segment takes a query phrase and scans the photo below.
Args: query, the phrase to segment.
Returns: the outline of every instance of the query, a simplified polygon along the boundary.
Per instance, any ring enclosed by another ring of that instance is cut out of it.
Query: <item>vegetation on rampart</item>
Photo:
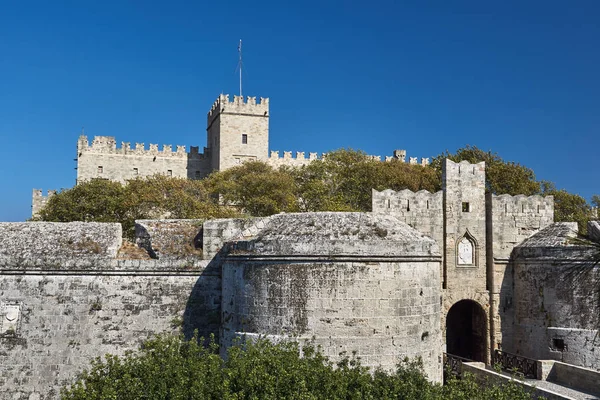
[[[218,346],[213,342],[207,347],[198,344],[198,340],[185,341],[181,336],[163,335],[145,342],[138,353],[129,353],[122,357],[107,354],[104,359],[96,359],[89,370],[83,372],[72,386],[64,388],[61,394],[63,400],[130,399],[278,399],[365,399],[410,399],[529,400],[532,396],[512,381],[503,385],[480,386],[468,377],[460,380],[452,378],[443,386],[428,382],[422,372],[421,364],[417,361],[405,361],[400,363],[395,372],[376,370],[373,374],[354,357],[345,357],[335,365],[316,348],[310,344],[301,348],[294,342],[273,344],[265,340],[230,347],[225,360],[220,357]]]
[[[375,161],[363,152],[343,149],[329,153],[324,159],[315,161],[301,168],[282,167],[277,170],[261,162],[248,162],[225,171],[216,172],[202,180],[190,180],[157,176],[130,180],[127,185],[105,180],[92,180],[63,191],[52,197],[39,216],[40,220],[61,222],[78,221],[121,222],[127,235],[133,236],[134,219],[163,218],[189,218],[200,219],[232,217],[242,215],[265,216],[283,212],[334,211],[371,211],[371,189],[426,190],[433,192],[441,189],[441,168],[443,159],[447,157],[456,162],[464,160],[474,163],[486,161],[486,189],[495,194],[553,195],[555,200],[555,221],[577,221],[583,234],[588,220],[592,217],[592,206],[600,206],[600,196],[593,196],[591,205],[582,197],[556,188],[551,182],[537,180],[533,171],[525,166],[504,160],[496,154],[468,146],[453,153],[445,152],[434,158],[431,164],[425,167],[394,160],[390,162]]]

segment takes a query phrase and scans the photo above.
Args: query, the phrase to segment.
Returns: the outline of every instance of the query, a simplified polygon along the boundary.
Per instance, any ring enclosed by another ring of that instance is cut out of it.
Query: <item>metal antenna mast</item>
[[[242,65],[243,67],[242,58],[242,40],[240,39],[238,47],[239,59],[238,65],[239,69],[239,89],[240,97],[242,97]]]

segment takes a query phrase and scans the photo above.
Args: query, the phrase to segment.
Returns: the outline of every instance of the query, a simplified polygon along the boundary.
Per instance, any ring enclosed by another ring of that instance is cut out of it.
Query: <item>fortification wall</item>
[[[263,228],[265,224],[271,217],[263,218],[246,218],[224,219],[217,219],[206,221],[203,226],[203,259],[211,259],[217,255],[225,243],[240,238],[249,237],[258,233],[259,230]]]
[[[246,333],[298,340],[313,339],[333,361],[339,359],[341,352],[356,353],[364,365],[392,369],[405,357],[422,357],[425,371],[431,381],[441,381],[441,364],[439,248],[433,241],[392,216],[370,213],[323,212],[299,214],[281,214],[259,220],[226,246],[227,251],[223,253],[222,344],[225,348],[234,340]]]
[[[306,152],[296,152],[294,157],[292,151],[284,151],[281,157],[279,151],[271,151],[266,162],[274,168],[278,168],[282,166],[295,167],[299,167],[307,165],[316,160],[322,160],[326,158],[327,153],[323,153],[319,156],[317,152],[310,152],[307,158]],[[382,160],[386,162],[390,162],[394,160],[398,160],[402,162],[406,162],[406,150],[395,150],[393,156],[385,156]],[[429,165],[429,158],[421,158],[420,163],[416,157],[409,157],[409,164],[418,164],[424,166]],[[382,161],[381,156],[369,155],[370,159],[377,161]]]
[[[487,206],[486,219],[488,234],[488,245],[490,253],[488,259],[488,285],[491,291],[491,305],[493,309],[492,337],[495,343],[504,347],[510,347],[513,339],[511,328],[514,324],[514,273],[513,266],[509,261],[513,248],[535,233],[553,223],[554,213],[554,202],[552,196],[543,197],[537,195],[528,197],[523,195],[511,196],[506,194],[500,195],[489,195],[487,197]]]
[[[439,191],[435,193],[431,193],[425,190],[414,192],[407,189],[399,191],[394,191],[390,189],[379,191],[372,189],[372,212],[391,215],[406,223],[424,234],[434,239],[442,249],[443,247],[443,192]]]
[[[296,152],[296,156],[294,158],[291,151],[283,151],[283,157],[280,158],[279,151],[271,151],[269,157],[266,161],[268,164],[274,168],[278,168],[282,166],[295,167],[299,167],[307,165],[314,161],[314,160],[321,159],[326,155],[322,154],[320,158],[316,153],[311,152],[308,157],[305,156],[305,152]]]
[[[356,353],[363,365],[393,370],[403,357],[423,358],[425,371],[430,380],[440,382],[442,377],[441,362],[441,347],[439,289],[439,262],[381,262],[356,260],[320,262],[314,260],[303,262],[280,259],[275,262],[261,261],[226,261],[223,266],[223,294],[224,346],[247,332],[274,337],[291,337],[295,340],[310,340],[322,347],[324,353],[333,360],[339,360],[341,352]]]
[[[514,275],[514,328],[511,333],[513,337],[510,347],[502,346],[508,351],[536,359],[551,359],[594,369],[600,369],[600,339],[597,330],[600,325],[600,303],[597,296],[600,279],[600,266],[593,262],[600,254],[596,247],[571,243],[571,239],[576,236],[577,223],[556,223],[543,230],[516,248],[513,253]]]
[[[137,246],[146,250],[151,257],[155,259],[194,259],[202,256],[203,236],[202,224],[205,221],[196,219],[165,219],[161,220],[135,220],[135,236]]]
[[[43,195],[43,191],[39,189],[33,189],[32,198],[32,217],[36,217],[39,213],[46,205],[49,199],[58,192],[55,190],[48,190],[46,196]]]
[[[137,349],[141,342],[156,333],[182,330],[189,337],[195,328],[205,337],[212,333],[217,335],[220,323],[220,269],[207,261],[195,260],[154,260],[120,259],[117,253],[121,238],[121,227],[117,224],[68,223],[0,223],[0,342],[0,398],[23,399],[53,399],[58,397],[59,387],[68,383],[94,359],[107,353],[118,354]]]
[[[186,152],[185,146],[178,145],[174,152],[171,145],[164,145],[160,151],[158,144],[151,144],[147,150],[144,143],[136,143],[135,148],[131,148],[130,142],[122,142],[121,147],[117,148],[115,138],[108,136],[95,136],[90,146],[86,136],[80,136],[78,143],[77,166],[77,182],[97,178],[106,179],[121,182],[131,179],[159,174],[181,178],[198,179],[205,177],[210,171],[210,157],[203,153],[199,153],[197,147],[192,147],[190,153]]]
[[[554,222],[554,201],[553,196],[548,196],[544,197],[539,195],[529,196],[520,195],[514,196],[505,194],[501,195],[492,195],[490,204],[492,212],[488,214],[491,224],[493,239],[493,254],[495,259],[501,259],[508,260],[514,247],[541,229],[546,227]]]

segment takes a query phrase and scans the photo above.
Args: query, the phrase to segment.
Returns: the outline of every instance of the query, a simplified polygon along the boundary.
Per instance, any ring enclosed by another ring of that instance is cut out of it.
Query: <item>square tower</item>
[[[457,163],[445,158],[443,166],[443,182],[444,232],[444,283],[447,291],[462,291],[467,290],[477,292],[486,291],[486,209],[485,186],[485,162],[474,164],[465,161]]]
[[[233,102],[229,102],[229,95],[221,94],[213,105],[207,116],[207,147],[210,153],[212,170],[225,170],[249,160],[260,160],[264,161],[268,159],[269,123],[269,98],[261,98],[257,104],[256,97],[248,97],[245,103],[242,96],[234,96]]]

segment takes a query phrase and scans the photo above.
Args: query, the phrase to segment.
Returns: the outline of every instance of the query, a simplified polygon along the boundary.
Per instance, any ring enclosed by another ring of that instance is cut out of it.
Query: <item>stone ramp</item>
[[[595,394],[582,391],[578,389],[545,380],[534,379],[530,378],[525,378],[521,380],[530,385],[542,390],[552,392],[559,395],[553,398],[557,399],[576,400],[600,400],[600,394]],[[508,378],[514,378],[514,374],[504,371],[497,371],[490,366],[486,366],[486,369],[500,374]]]
[[[526,382],[536,387],[560,394],[566,399],[581,400],[600,400],[600,396],[593,394],[584,392],[573,388],[548,381],[539,380],[535,379],[525,379],[525,383]]]

